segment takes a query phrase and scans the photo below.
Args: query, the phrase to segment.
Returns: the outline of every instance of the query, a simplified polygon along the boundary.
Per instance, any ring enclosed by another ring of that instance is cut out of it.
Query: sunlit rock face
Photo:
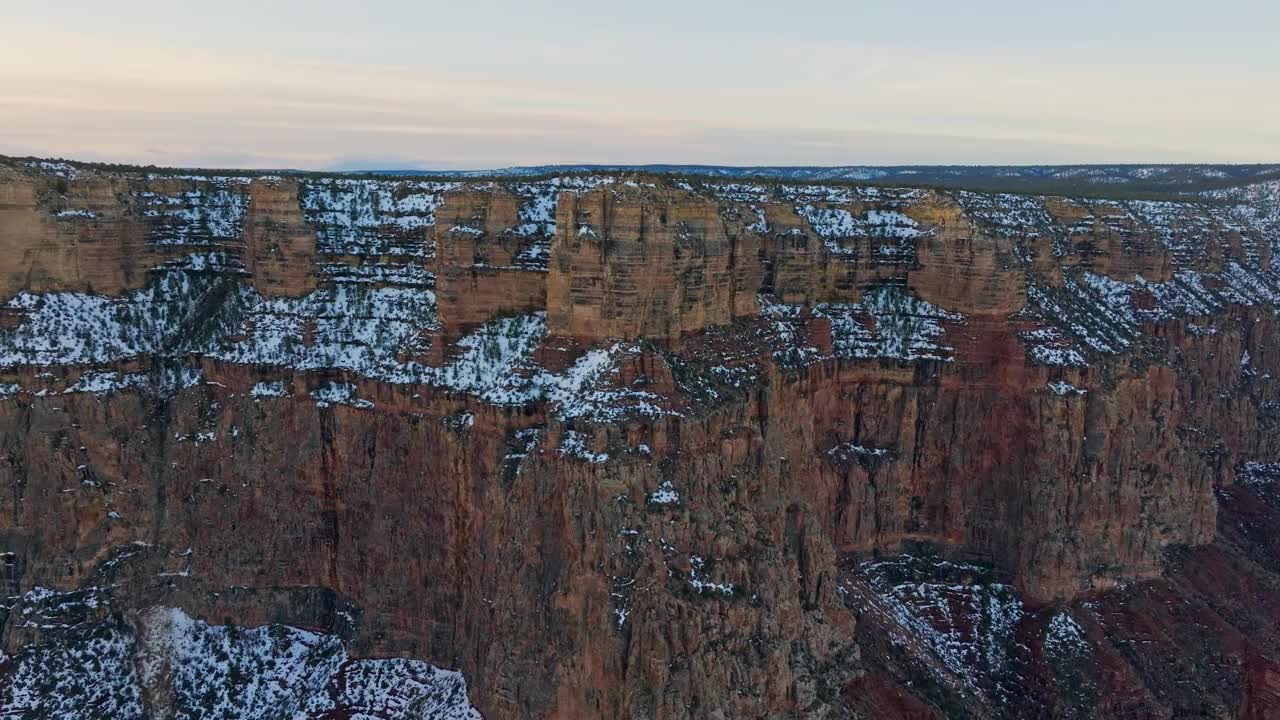
[[[1277,418],[1280,186],[1273,180],[1201,190],[1091,192],[1088,197],[623,173],[469,179],[200,175],[10,160],[0,167],[0,475],[0,578],[6,583],[0,694],[7,712],[77,717],[672,718],[803,717],[1268,717],[1278,709]]]

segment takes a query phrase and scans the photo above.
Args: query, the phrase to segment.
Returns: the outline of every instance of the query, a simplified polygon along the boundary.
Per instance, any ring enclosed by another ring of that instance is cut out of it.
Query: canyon
[[[718,177],[620,169],[480,178],[174,171],[12,158],[0,161],[0,486],[0,581],[0,714],[17,717],[438,718],[1268,718],[1280,716],[1280,222],[1280,180],[1259,175],[1208,189],[1097,187],[1086,193],[1017,193],[799,178]]]

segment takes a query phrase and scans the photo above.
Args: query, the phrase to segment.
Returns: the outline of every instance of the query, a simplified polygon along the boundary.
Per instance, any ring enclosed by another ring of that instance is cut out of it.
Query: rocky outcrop
[[[752,266],[756,259],[745,255],[756,242],[745,239],[741,223],[729,228],[716,203],[669,190],[648,192],[630,189],[617,193],[607,189],[561,199],[557,216],[557,233],[552,243],[547,298],[549,332],[584,339],[620,338],[671,341],[754,312],[755,277]]]
[[[207,628],[279,625],[337,636],[354,657],[413,657],[418,679],[460,669],[473,705],[490,718],[978,717],[1270,716],[1280,658],[1271,496],[1278,438],[1280,280],[1270,268],[1273,207],[1256,200],[1150,203],[836,186],[782,186],[605,176],[480,184],[334,178],[151,177],[80,169],[66,187],[108,187],[152,256],[140,277],[104,296],[74,275],[42,287],[30,270],[11,279],[32,294],[5,304],[0,326],[0,552],[0,576],[12,598],[0,620],[8,683],[105,621],[115,655],[133,653],[157,607],[180,608]],[[13,228],[37,216],[46,169],[10,167]],[[172,706],[181,694],[162,672],[145,692]],[[293,709],[332,718],[343,704]],[[22,249],[36,235],[0,227]]]
[[[1121,204],[1108,201],[1076,202],[1063,198],[1057,198],[1045,203],[1047,211],[1059,222],[1069,227],[1071,251],[1068,258],[1055,258],[1053,264],[1066,264],[1079,266],[1122,282],[1131,283],[1138,277],[1154,282],[1167,282],[1171,279],[1173,268],[1172,260],[1166,248],[1144,228],[1138,219]]]
[[[249,201],[244,230],[244,263],[257,290],[268,295],[300,296],[314,290],[316,283],[315,259],[316,253],[316,237],[314,229],[303,220],[296,183],[282,180],[255,180],[249,186]]]
[[[926,200],[908,210],[908,216],[932,230],[923,236],[917,246],[918,269],[909,273],[908,283],[911,290],[928,302],[969,315],[993,315],[1006,317],[1021,310],[1025,303],[1024,270],[1014,257],[1014,239],[998,233],[982,233],[955,199],[931,194]]]
[[[501,314],[540,310],[547,305],[546,237],[517,232],[519,197],[505,192],[464,192],[447,195],[437,214],[437,221],[429,232],[436,251],[432,265],[436,279],[439,319],[446,332],[445,339],[453,338]]]
[[[142,285],[148,268],[157,263],[146,244],[146,224],[129,214],[116,195],[124,191],[124,181],[108,178],[73,179],[29,173],[0,168],[0,274],[0,298],[7,298],[24,289],[36,292],[66,290],[96,292],[111,295]]]

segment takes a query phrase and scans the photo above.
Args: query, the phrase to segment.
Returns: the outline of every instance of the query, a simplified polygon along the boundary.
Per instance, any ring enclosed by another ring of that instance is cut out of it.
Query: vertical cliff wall
[[[435,249],[434,268],[440,321],[455,337],[465,330],[470,330],[503,313],[531,312],[545,308],[547,293],[547,239],[540,227],[522,227],[519,219],[520,197],[508,192],[464,192],[448,195],[429,234]]]
[[[607,189],[562,198],[557,215],[557,232],[552,244],[547,304],[549,329],[553,334],[596,340],[610,337],[667,341],[756,313],[759,284],[759,237],[737,217],[723,217],[718,203],[679,190],[648,190],[638,187],[619,190]]]
[[[314,228],[304,220],[299,200],[297,183],[267,178],[250,183],[248,190],[249,199],[243,232],[244,264],[256,289],[263,294],[297,296],[314,290],[316,283],[316,236]]]
[[[328,689],[382,672],[458,717],[470,717],[460,686],[484,717],[861,717],[1194,716],[1265,717],[1274,710],[1277,649],[1272,485],[1275,479],[1280,280],[1271,267],[1280,208],[1265,188],[1174,200],[1103,200],[810,184],[795,185],[604,175],[496,182],[302,177],[216,177],[8,163],[0,180],[0,250],[6,259],[0,344],[0,573],[11,599],[3,615],[5,710],[55,712],[62,693],[21,679],[56,675],[60,688],[95,684],[73,668],[92,655],[104,667],[195,667],[145,638],[214,638],[216,628],[257,628],[230,654],[294,668],[317,684],[291,712],[328,718],[350,706]],[[206,691],[177,671],[141,676],[111,670],[120,717],[187,707]],[[357,664],[388,656],[414,658],[396,670]],[[398,699],[370,689],[382,714]]]

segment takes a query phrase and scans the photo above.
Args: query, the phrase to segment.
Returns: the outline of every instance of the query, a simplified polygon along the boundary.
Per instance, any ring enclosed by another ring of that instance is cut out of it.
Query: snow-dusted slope
[[[463,675],[410,659],[351,659],[339,638],[280,625],[251,628],[207,624],[176,609],[157,607],[131,616],[56,628],[46,626],[48,639],[4,660],[0,668],[9,678],[0,693],[1,717],[136,720],[163,717],[182,719],[271,720],[339,717],[369,720],[480,720],[469,701]],[[48,591],[21,603],[22,611],[31,615],[62,599]]]

